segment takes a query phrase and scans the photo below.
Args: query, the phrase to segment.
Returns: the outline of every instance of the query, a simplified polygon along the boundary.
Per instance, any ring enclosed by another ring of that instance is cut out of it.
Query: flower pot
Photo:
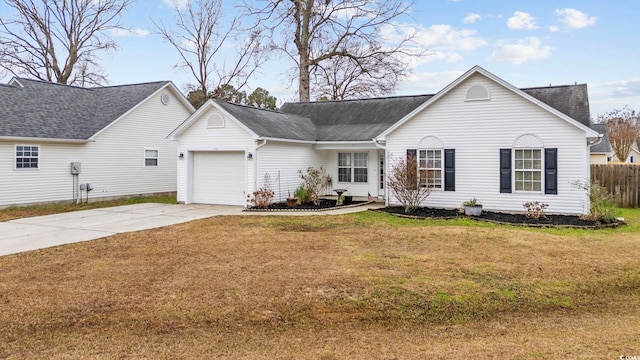
[[[482,205],[477,205],[473,206],[465,205],[464,207],[465,215],[470,216],[480,216],[483,208]]]
[[[351,204],[353,201],[353,197],[351,196],[344,196],[344,200],[343,203],[344,205]]]
[[[287,207],[291,208],[295,208],[297,205],[297,199],[295,198],[288,198],[287,197],[286,202]]]

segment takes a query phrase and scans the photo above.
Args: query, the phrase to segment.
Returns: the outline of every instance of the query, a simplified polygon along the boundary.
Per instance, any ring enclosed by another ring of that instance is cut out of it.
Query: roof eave
[[[78,139],[56,138],[52,138],[30,137],[8,136],[0,136],[0,141],[23,141],[38,142],[61,143],[80,143],[82,144],[95,141],[92,139]]]

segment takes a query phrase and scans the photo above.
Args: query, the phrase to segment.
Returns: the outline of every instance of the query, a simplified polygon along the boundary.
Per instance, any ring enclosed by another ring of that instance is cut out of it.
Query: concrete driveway
[[[18,219],[0,223],[0,256],[10,254],[60,245],[96,239],[120,233],[136,231],[166,226],[219,215],[237,215],[242,213],[242,206],[187,205],[151,203],[137,204],[89,210]]]
[[[350,213],[383,206],[379,203],[375,203],[364,206],[325,211],[301,212],[243,212],[243,207],[237,206],[209,205],[191,205],[148,203],[142,203],[115,207],[87,210],[12,220],[5,222],[0,222],[0,256],[72,243],[96,239],[116,234],[155,228],[221,215],[282,215],[297,216],[339,214]]]

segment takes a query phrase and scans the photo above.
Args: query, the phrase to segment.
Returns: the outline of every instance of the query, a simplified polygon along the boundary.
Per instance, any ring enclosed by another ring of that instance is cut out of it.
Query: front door
[[[379,168],[378,175],[379,173],[378,180],[378,196],[380,196],[384,198],[385,194],[385,151],[378,151],[378,160]]]

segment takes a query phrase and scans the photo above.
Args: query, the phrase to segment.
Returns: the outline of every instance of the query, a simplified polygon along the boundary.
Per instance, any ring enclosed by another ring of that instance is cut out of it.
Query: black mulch
[[[546,218],[542,218],[536,219],[528,217],[524,214],[516,214],[487,211],[483,211],[480,216],[470,216],[468,217],[476,220],[505,224],[539,227],[564,227],[593,228],[616,227],[625,223],[618,221],[610,223],[605,223],[597,221],[582,219],[578,216],[562,215],[546,215]],[[413,210],[405,215],[403,207],[388,207],[375,210],[392,214],[399,216],[404,216],[423,219],[426,218],[436,218],[446,219],[467,217],[458,210],[454,210],[430,208],[420,208]]]
[[[295,210],[316,211],[325,210],[334,208],[338,208],[360,204],[365,203],[365,201],[351,201],[351,202],[339,205],[336,205],[337,200],[325,199],[320,199],[318,206],[311,203],[303,204],[299,204],[295,207],[289,207],[283,202],[271,203],[267,209],[261,209],[253,207],[251,208],[247,208],[246,211],[266,211],[275,210],[279,211],[284,210]]]

